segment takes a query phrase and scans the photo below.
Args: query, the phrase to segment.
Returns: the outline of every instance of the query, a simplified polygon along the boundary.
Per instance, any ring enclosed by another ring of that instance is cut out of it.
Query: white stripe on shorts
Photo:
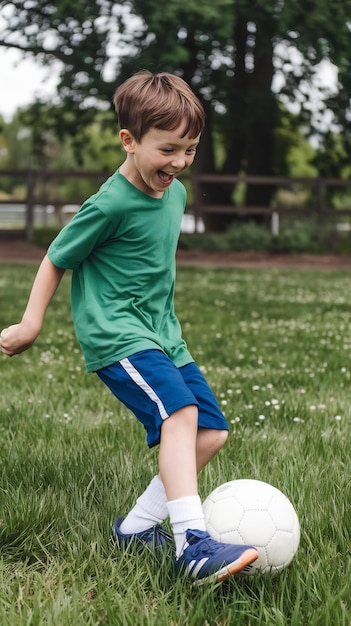
[[[120,361],[120,363],[123,368],[137,385],[144,391],[151,400],[157,404],[161,417],[164,421],[169,416],[161,400],[136,369],[129,360],[130,359],[126,358]]]

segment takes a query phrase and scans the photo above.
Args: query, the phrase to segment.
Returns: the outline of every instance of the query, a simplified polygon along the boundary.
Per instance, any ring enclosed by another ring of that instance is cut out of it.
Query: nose
[[[185,168],[187,165],[187,160],[185,155],[183,154],[175,154],[172,160],[172,167],[173,167],[178,170]]]

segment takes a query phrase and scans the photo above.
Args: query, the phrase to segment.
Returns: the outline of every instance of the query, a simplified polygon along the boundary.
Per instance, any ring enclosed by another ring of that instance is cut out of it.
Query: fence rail
[[[252,206],[236,204],[204,204],[203,199],[203,185],[234,185],[243,184],[249,186],[272,186],[276,189],[288,188],[292,189],[297,187],[314,190],[314,202],[308,209],[309,213],[336,215],[351,215],[351,179],[274,176],[258,176],[252,175],[242,176],[241,175],[212,174],[192,174],[192,181],[195,201],[194,206],[197,213],[202,216],[206,213],[217,213],[239,215],[249,215],[257,214],[266,215],[290,213],[293,211],[297,214],[306,215],[306,208],[284,204],[276,202],[269,206]],[[341,209],[336,209],[326,204],[327,192],[331,188],[350,189],[349,207]]]
[[[217,174],[198,174],[193,172],[186,175],[192,188],[193,200],[190,211],[194,214],[196,224],[208,215],[219,215],[248,216],[257,215],[277,217],[284,215],[293,215],[327,217],[331,218],[345,216],[351,217],[351,179],[272,176],[241,176]],[[32,240],[35,216],[40,211],[44,216],[51,212],[58,223],[62,222],[62,208],[66,205],[80,205],[86,198],[74,193],[69,199],[60,197],[60,184],[67,179],[94,180],[96,187],[112,173],[105,171],[70,170],[40,170],[28,169],[16,170],[0,169],[0,188],[7,188],[1,181],[11,181],[11,188],[15,187],[14,182],[18,180],[23,190],[22,194],[17,196],[13,193],[0,195],[0,213],[8,205],[8,214],[15,211],[16,205],[24,206],[25,217],[23,227],[15,231],[22,234],[28,240]],[[291,205],[276,200],[269,206],[251,206],[233,203],[225,204],[205,204],[204,186],[213,185],[219,187],[225,185],[234,187],[239,184],[264,186],[268,185],[281,190],[305,189],[313,192],[313,203],[307,209],[295,204]],[[327,205],[328,191],[333,188],[344,189],[349,192],[349,202],[340,210]],[[2,228],[0,222],[0,233],[8,233],[9,229]]]

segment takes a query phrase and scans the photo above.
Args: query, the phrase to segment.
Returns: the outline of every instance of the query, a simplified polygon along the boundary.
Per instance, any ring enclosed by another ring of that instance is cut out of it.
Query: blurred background
[[[8,236],[15,230],[31,240],[38,228],[60,229],[84,200],[123,161],[115,115],[111,103],[115,88],[134,72],[143,69],[175,72],[188,82],[205,106],[207,122],[194,166],[182,179],[188,190],[187,214],[183,226],[182,246],[262,247],[307,249],[318,252],[320,246],[348,252],[351,247],[350,130],[351,60],[351,0],[307,0],[303,3],[280,0],[219,0],[152,2],[148,0],[113,1],[107,0],[14,1],[0,3],[0,230]]]

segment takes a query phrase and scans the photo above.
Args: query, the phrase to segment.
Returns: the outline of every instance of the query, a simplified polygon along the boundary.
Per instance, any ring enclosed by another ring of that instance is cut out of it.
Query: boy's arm
[[[46,254],[39,268],[33,284],[26,309],[20,323],[8,327],[2,330],[0,334],[0,348],[3,353],[8,356],[12,356],[20,353],[31,347],[38,336],[41,330],[47,308],[61,280],[65,270],[57,267],[51,263],[51,262]]]

